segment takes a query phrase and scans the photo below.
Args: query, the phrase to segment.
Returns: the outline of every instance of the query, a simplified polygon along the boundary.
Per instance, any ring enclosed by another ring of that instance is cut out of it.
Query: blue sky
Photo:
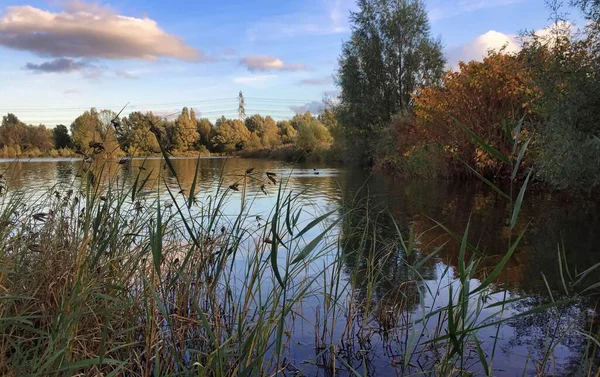
[[[336,89],[332,79],[342,43],[349,35],[348,14],[355,6],[354,0],[204,0],[188,1],[128,0],[108,2],[1,0],[0,5],[0,113],[12,112],[28,124],[70,124],[75,117],[89,107],[108,108],[118,111],[124,104],[131,103],[126,111],[149,110],[165,115],[179,111],[185,104],[211,120],[221,115],[236,117],[238,91],[244,91],[247,113],[271,114],[277,119],[287,118],[297,111],[314,108],[326,93],[335,95]],[[460,60],[478,59],[490,48],[497,48],[509,41],[511,50],[519,49],[515,37],[522,29],[539,30],[550,23],[543,0],[427,0],[433,35],[441,37],[450,66]]]

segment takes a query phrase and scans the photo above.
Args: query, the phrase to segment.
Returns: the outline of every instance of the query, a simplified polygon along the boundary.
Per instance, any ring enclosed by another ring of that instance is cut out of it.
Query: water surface
[[[421,288],[408,283],[415,279],[400,260],[386,262],[383,281],[376,286],[375,299],[384,300],[396,289],[404,296],[402,313],[393,313],[401,324],[404,312],[418,317],[421,309],[447,305],[448,286],[456,279],[459,247],[433,220],[438,221],[460,235],[470,221],[469,241],[486,253],[474,285],[495,266],[515,236],[509,230],[510,203],[479,182],[445,182],[394,179],[343,166],[305,165],[263,160],[207,158],[200,160],[199,181],[197,200],[201,201],[218,190],[239,181],[248,167],[255,169],[257,177],[249,180],[246,195],[251,202],[252,216],[267,217],[275,204],[277,188],[269,184],[262,172],[273,172],[286,183],[288,190],[299,194],[298,200],[304,209],[304,221],[332,210],[341,213],[350,208],[358,207],[369,211],[377,221],[381,239],[398,240],[392,216],[403,233],[408,234],[410,228],[422,235],[419,240],[419,251],[424,255],[449,240],[443,250],[427,264]],[[522,312],[550,301],[550,293],[558,301],[564,293],[558,262],[558,246],[565,245],[569,271],[582,271],[600,261],[600,210],[599,202],[577,200],[561,195],[531,191],[527,193],[515,233],[520,233],[527,225],[526,235],[509,263],[491,300],[518,297],[529,297],[509,309],[511,314]],[[560,329],[562,319],[580,317],[583,322],[594,316],[595,298],[586,298],[579,303],[554,312],[540,313],[504,323],[497,335],[495,329],[483,329],[478,336],[487,351],[497,342],[493,375],[508,376],[536,373],[536,362],[545,357],[547,346],[547,324]],[[77,159],[0,161],[0,172],[5,178],[9,191],[27,191],[39,196],[51,191],[78,183],[82,162]],[[174,159],[173,164],[180,178],[181,188],[160,159],[135,159],[123,165],[109,163],[109,171],[125,185],[132,185],[139,173],[155,184],[150,191],[158,193],[165,202],[171,200],[171,194],[184,201],[185,190],[189,190],[196,168],[196,159]],[[347,362],[363,375],[402,375],[402,369],[398,361],[406,344],[395,342],[382,334],[375,334],[370,338],[368,358],[360,349],[367,346],[362,343],[345,350]],[[291,362],[309,375],[328,375],[314,360],[319,353],[314,347],[316,312],[320,304],[318,298],[306,302],[306,321],[297,321],[290,348]],[[551,356],[553,362],[548,374],[565,375],[576,367],[585,350],[585,338],[575,333],[571,333],[562,339]],[[235,216],[239,211],[241,201],[232,200],[226,207],[227,215]],[[478,371],[476,355],[472,355],[473,370]],[[593,274],[588,279],[594,283],[600,280],[600,276]],[[423,296],[426,288],[435,293],[435,297]],[[343,224],[341,230],[361,224]],[[440,280],[445,271],[450,271],[449,278]],[[342,375],[350,373],[342,367]]]

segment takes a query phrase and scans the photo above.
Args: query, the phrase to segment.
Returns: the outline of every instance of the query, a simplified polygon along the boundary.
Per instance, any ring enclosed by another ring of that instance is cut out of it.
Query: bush
[[[405,170],[408,175],[416,177],[429,179],[440,178],[447,176],[447,162],[446,153],[441,146],[435,144],[429,145],[418,146],[406,154]]]

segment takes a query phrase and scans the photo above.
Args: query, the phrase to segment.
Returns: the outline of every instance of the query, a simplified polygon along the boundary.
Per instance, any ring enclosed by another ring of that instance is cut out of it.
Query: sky
[[[151,111],[170,118],[184,106],[195,108],[197,115],[213,120],[220,116],[237,117],[238,93],[243,91],[247,114],[259,113],[273,116],[276,120],[291,117],[295,113],[318,109],[324,96],[334,97],[338,91],[333,80],[342,43],[350,37],[349,14],[356,7],[355,0],[129,0],[90,2],[78,0],[0,0],[0,114],[13,113],[26,123],[47,125],[68,124],[89,107],[118,111],[128,104],[123,114],[133,111]],[[461,60],[481,59],[489,48],[498,48],[507,43],[507,51],[519,51],[517,36],[523,30],[539,30],[550,24],[549,12],[543,0],[425,0],[433,36],[441,38],[450,69]]]

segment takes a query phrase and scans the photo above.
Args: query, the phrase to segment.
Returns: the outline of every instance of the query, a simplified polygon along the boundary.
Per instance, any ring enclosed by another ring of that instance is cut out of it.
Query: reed
[[[570,269],[565,245],[559,245],[558,251],[564,292],[556,298],[548,287],[551,299],[526,310],[514,311],[515,305],[528,303],[529,297],[510,297],[500,284],[505,267],[519,246],[527,227],[516,230],[531,171],[520,188],[506,193],[486,180],[493,189],[512,203],[507,219],[511,234],[506,251],[491,270],[483,270],[484,248],[469,242],[469,226],[459,233],[432,219],[432,228],[443,229],[449,237],[436,245],[427,245],[413,227],[404,230],[385,208],[379,208],[369,199],[345,198],[344,209],[308,218],[298,199],[303,194],[289,190],[286,177],[250,168],[236,176],[223,175],[214,193],[198,193],[198,168],[190,186],[184,188],[166,150],[162,150],[164,166],[157,177],[140,168],[133,183],[123,182],[115,171],[129,162],[104,160],[100,152],[90,158],[71,186],[57,186],[41,194],[12,191],[8,182],[0,203],[0,374],[8,376],[209,376],[342,375],[365,376],[377,373],[375,357],[381,351],[390,358],[390,368],[400,375],[494,375],[498,333],[502,324],[541,313],[553,318],[546,326],[544,356],[530,361],[540,376],[552,373],[552,354],[563,338],[575,333],[588,343],[574,375],[596,376],[599,339],[598,326],[581,324],[583,317],[565,311],[596,292],[600,284],[592,280],[599,264],[579,273]],[[269,216],[259,220],[252,212],[254,198],[247,189],[249,184],[261,185],[262,191],[275,198]],[[503,156],[472,134],[475,141],[491,155],[514,163],[513,184],[528,143],[515,140],[514,156]],[[294,356],[299,332],[311,330],[314,356],[298,361]],[[450,241],[461,245],[456,271],[443,262],[442,253]],[[437,267],[436,287],[426,277]],[[496,338],[483,338],[488,331],[496,332]],[[175,180],[176,191],[166,180]]]

